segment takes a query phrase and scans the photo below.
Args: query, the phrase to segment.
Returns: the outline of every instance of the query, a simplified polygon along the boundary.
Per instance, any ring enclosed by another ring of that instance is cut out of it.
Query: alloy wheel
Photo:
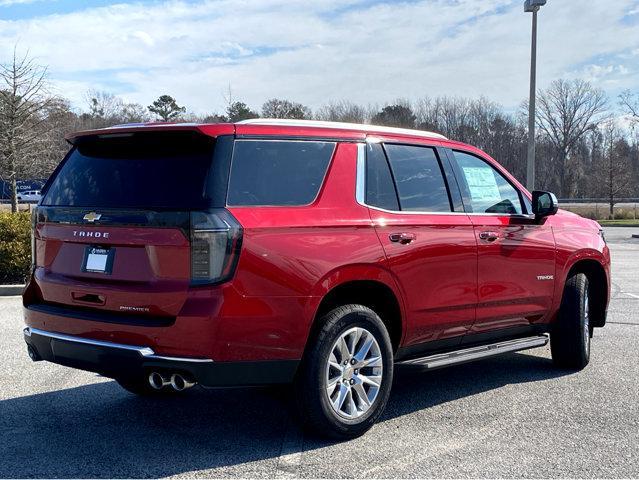
[[[353,327],[343,332],[334,343],[329,353],[325,368],[326,394],[333,410],[337,415],[349,419],[355,419],[362,416],[371,408],[379,393],[383,375],[383,364],[381,350],[378,342],[370,331],[360,327]]]

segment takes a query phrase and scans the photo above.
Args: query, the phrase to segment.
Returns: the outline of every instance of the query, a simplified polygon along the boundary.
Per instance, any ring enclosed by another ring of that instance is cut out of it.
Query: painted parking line
[[[287,428],[283,440],[280,454],[277,461],[275,478],[298,478],[301,464],[303,448],[303,434],[299,427],[289,417]]]

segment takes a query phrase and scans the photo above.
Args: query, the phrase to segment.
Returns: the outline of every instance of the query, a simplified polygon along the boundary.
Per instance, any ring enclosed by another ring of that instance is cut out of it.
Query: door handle
[[[479,238],[482,240],[489,241],[487,242],[492,242],[498,239],[499,237],[499,233],[492,231],[484,231],[479,234]]]
[[[416,239],[416,238],[415,234],[409,233],[391,233],[389,236],[389,240],[392,242],[399,243],[404,245],[409,244]]]

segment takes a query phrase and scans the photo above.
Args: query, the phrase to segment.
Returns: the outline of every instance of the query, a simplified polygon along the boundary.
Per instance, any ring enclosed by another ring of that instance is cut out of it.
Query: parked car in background
[[[41,190],[29,190],[27,191],[22,191],[17,193],[17,198],[19,202],[30,203],[36,203],[40,201],[41,197]]]
[[[150,395],[176,393],[198,384],[209,387],[293,382],[301,419],[312,431],[344,439],[362,434],[381,416],[389,396],[395,363],[432,369],[549,344],[558,368],[580,370],[589,363],[593,328],[605,326],[611,281],[609,251],[598,223],[558,209],[556,197],[548,192],[529,192],[493,159],[479,149],[429,132],[358,125],[302,121],[256,120],[234,124],[126,126],[79,133],[68,138],[74,146],[44,188],[44,198],[33,213],[33,270],[24,293],[25,337],[30,357],[103,374],[135,394]]]

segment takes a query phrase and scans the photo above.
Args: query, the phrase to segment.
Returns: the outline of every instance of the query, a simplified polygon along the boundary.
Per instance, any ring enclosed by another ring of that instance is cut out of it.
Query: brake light
[[[32,211],[31,216],[31,267],[32,271],[37,265],[36,250],[36,246],[35,231],[37,223],[37,208]]]
[[[238,221],[226,209],[213,209],[208,211],[198,211],[190,213],[191,233],[191,283],[195,285],[212,284],[220,283],[229,280],[233,276],[239,257],[242,239],[242,228]]]

